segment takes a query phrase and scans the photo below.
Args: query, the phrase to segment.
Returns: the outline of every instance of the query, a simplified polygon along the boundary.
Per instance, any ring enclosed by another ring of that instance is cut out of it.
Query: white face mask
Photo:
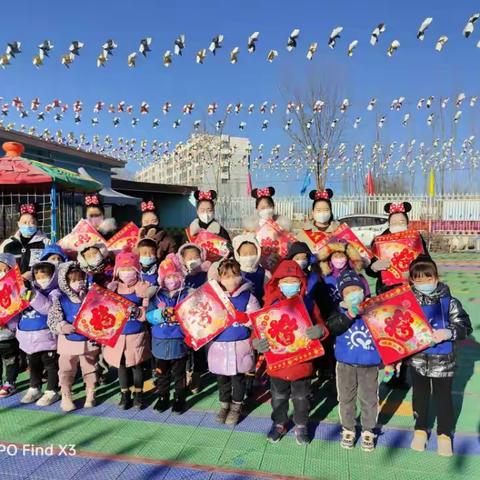
[[[328,222],[329,221],[331,217],[331,213],[329,212],[318,212],[314,213],[314,218],[315,222],[323,224]]]
[[[193,259],[186,262],[185,263],[188,271],[191,272],[198,268],[201,264],[202,262],[200,258],[196,258],[198,259]]]
[[[4,271],[0,272],[0,279],[3,279],[5,276],[7,272],[2,272]]]
[[[103,259],[102,255],[99,253],[97,253],[94,257],[88,260],[87,263],[89,266],[94,268],[98,266],[102,263]]]
[[[205,213],[199,213],[198,215],[198,219],[199,217],[200,221],[206,224],[208,224],[213,220],[214,216],[213,212]]]
[[[42,290],[48,287],[51,281],[51,278],[49,278],[45,279],[37,280],[36,282]]]
[[[86,288],[86,284],[84,280],[79,280],[77,281],[72,281],[70,284],[71,289],[75,292],[78,293]]]
[[[389,227],[390,232],[393,233],[398,233],[403,232],[407,230],[407,226],[405,225],[393,225]]]
[[[241,270],[249,272],[256,268],[257,264],[257,256],[240,256],[238,259],[239,263],[241,267]]]
[[[269,219],[273,217],[274,213],[274,209],[272,208],[268,208],[260,210],[259,211],[258,215],[259,213],[260,218],[265,219]]]
[[[299,265],[302,270],[305,270],[307,268],[308,264],[308,260],[295,260],[295,262]]]

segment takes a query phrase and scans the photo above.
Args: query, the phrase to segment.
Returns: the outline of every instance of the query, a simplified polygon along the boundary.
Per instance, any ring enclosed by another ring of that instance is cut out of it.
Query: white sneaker
[[[50,405],[56,402],[60,399],[60,397],[57,392],[48,390],[46,390],[42,397],[36,402],[37,407],[38,406],[45,407]]]
[[[22,398],[20,403],[26,404],[33,403],[37,401],[41,396],[42,398],[42,393],[40,389],[30,387]]]

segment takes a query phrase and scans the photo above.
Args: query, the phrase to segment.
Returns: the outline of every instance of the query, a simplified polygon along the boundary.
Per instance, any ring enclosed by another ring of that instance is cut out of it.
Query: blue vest
[[[158,274],[156,270],[154,273],[149,274],[142,271],[141,274],[141,280],[144,281],[148,282],[152,285],[157,286],[158,284]]]
[[[430,305],[423,305],[422,310],[433,329],[435,330],[449,327],[450,323],[449,314],[449,307],[451,298],[450,296],[440,297],[440,302]],[[453,341],[444,341],[429,348],[420,353],[422,353],[429,355],[445,355],[453,352]]]
[[[338,292],[337,283],[338,277],[336,277],[332,274],[326,276],[324,276],[324,280],[326,285],[327,285],[328,292],[333,302],[337,303],[341,301],[341,300],[340,296]]]
[[[378,365],[382,362],[370,333],[361,317],[358,317],[346,332],[336,337],[335,344],[335,356],[336,360],[347,364],[367,366]]]
[[[185,278],[184,287],[192,289],[196,289],[203,285],[207,280],[207,272],[201,271],[193,274],[188,274]]]
[[[136,334],[141,333],[145,328],[144,322],[142,322],[133,317],[129,318],[124,327],[121,334],[123,335]],[[140,298],[134,293],[130,294],[118,294],[120,295],[133,303],[138,306],[141,306],[143,299]]]
[[[152,335],[154,338],[165,339],[173,339],[184,338],[184,335],[178,322],[170,322],[154,325],[152,329]],[[188,294],[189,290],[185,288],[181,290],[180,294],[176,293],[171,297],[162,289],[157,294],[155,298],[155,303],[157,307],[174,307],[184,299]]]
[[[241,271],[241,275],[243,279],[247,280],[253,284],[253,293],[261,305],[263,306],[264,287],[265,281],[265,270],[259,266],[255,272],[247,272]]]
[[[214,341],[225,342],[230,342],[244,340],[250,337],[250,329],[243,325],[236,322],[231,326],[229,327],[214,339]],[[235,308],[239,312],[245,312],[251,295],[250,291],[247,290],[234,297],[230,297],[230,300]]]
[[[60,302],[64,315],[65,321],[71,324],[73,324],[76,316],[82,304],[83,303],[74,303],[69,299],[67,295],[63,294],[60,298]],[[85,341],[90,340],[86,337],[78,333],[75,332],[73,333],[65,335],[67,339],[73,341]]]
[[[41,314],[29,306],[22,314],[17,329],[24,331],[37,331],[49,329],[47,322],[48,316]]]

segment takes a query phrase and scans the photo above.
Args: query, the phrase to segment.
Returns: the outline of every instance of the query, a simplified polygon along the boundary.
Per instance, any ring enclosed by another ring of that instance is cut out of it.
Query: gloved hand
[[[130,315],[129,320],[134,319],[136,319],[139,315],[140,311],[138,307],[136,306],[131,306],[127,308]]]
[[[269,351],[271,349],[266,338],[260,339],[256,338],[252,340],[252,347],[260,353],[265,353]]]
[[[159,308],[147,313],[147,320],[153,325],[158,325],[162,324],[167,323],[167,322],[163,315],[163,308]]]
[[[438,329],[433,331],[433,340],[436,344],[449,340],[453,337],[452,331],[449,329]]]
[[[323,328],[319,325],[315,325],[306,329],[306,334],[309,339],[312,340],[321,338],[324,334],[325,333]]]
[[[72,324],[68,323],[69,322],[64,322],[60,327],[59,332],[60,330],[60,333],[65,335],[70,334],[75,332],[75,329]]]
[[[339,303],[341,307],[348,311],[349,316],[353,319],[355,318],[363,312],[362,308],[358,305],[350,304],[344,301],[343,301]]]
[[[381,260],[379,259],[372,263],[371,267],[374,272],[382,271],[387,269],[390,267],[391,263],[390,259],[385,259]]]

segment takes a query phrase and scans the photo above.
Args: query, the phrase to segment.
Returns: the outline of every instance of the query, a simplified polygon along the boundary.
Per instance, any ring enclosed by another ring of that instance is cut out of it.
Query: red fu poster
[[[175,315],[185,335],[185,342],[195,350],[197,350],[217,336],[236,321],[236,311],[228,297],[217,282],[213,280],[206,283],[201,287],[197,289],[182,301],[175,309]]]
[[[127,321],[131,314],[130,309],[135,306],[133,303],[121,296],[94,283],[86,296],[75,319],[73,326],[80,333],[100,344],[112,347],[114,347]]]
[[[229,249],[227,240],[222,237],[202,229],[196,236],[192,236],[189,229],[185,229],[189,241],[205,249],[207,256],[207,260],[214,262],[228,255],[230,250]]]
[[[0,281],[0,327],[4,325],[14,317],[28,307],[29,302],[20,295],[24,284],[20,271],[16,264]]]
[[[68,254],[76,253],[82,245],[94,243],[99,244],[106,244],[106,242],[102,235],[96,231],[94,227],[90,225],[90,223],[83,219],[81,219],[69,234],[58,241],[59,246]]]
[[[376,238],[374,244],[374,252],[377,257],[381,259],[390,259],[391,265],[388,269],[381,272],[382,281],[388,286],[408,282],[406,277],[411,263],[418,255],[424,251],[422,241],[418,231],[410,230],[401,233],[383,235]]]
[[[322,356],[325,352],[319,339],[310,340],[306,334],[306,330],[313,325],[303,300],[298,296],[288,299],[284,300],[272,306],[248,314],[258,338],[266,338],[270,346],[270,350],[264,354],[269,370],[274,371],[302,363],[310,359]]]
[[[130,222],[114,235],[106,244],[108,249],[113,252],[118,252],[125,248],[134,249],[138,240],[139,228],[132,222]]]
[[[363,303],[364,312],[362,316],[371,334],[380,355],[385,365],[391,364],[431,346],[432,338],[432,330],[409,285],[404,285],[372,298]]]

